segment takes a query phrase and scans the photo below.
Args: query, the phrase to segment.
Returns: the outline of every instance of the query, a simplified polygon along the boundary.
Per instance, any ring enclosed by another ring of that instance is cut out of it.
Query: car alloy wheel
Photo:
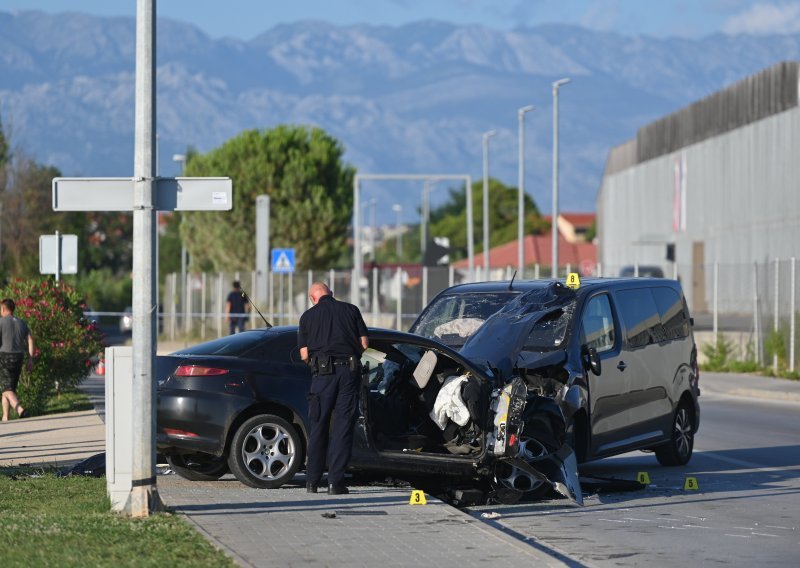
[[[684,465],[689,462],[693,451],[694,431],[694,417],[688,404],[684,401],[679,404],[674,417],[672,431],[671,441],[655,449],[656,456],[660,464],[666,466],[673,466]]]
[[[167,455],[166,458],[171,469],[177,474],[185,479],[196,481],[213,481],[217,480],[229,471],[227,462],[222,458],[207,454],[191,454],[189,455]]]
[[[500,462],[495,473],[496,486],[502,487],[527,494],[532,493],[528,496],[538,496],[550,489],[541,480],[534,477],[528,473],[507,463]],[[547,455],[547,450],[541,443],[534,439],[525,437],[520,440],[519,445],[518,457],[528,462],[532,460]]]
[[[291,480],[300,466],[302,459],[302,445],[296,428],[283,418],[273,415],[259,415],[249,419],[242,424],[233,437],[228,461],[231,471],[240,482],[255,488],[277,488]]]

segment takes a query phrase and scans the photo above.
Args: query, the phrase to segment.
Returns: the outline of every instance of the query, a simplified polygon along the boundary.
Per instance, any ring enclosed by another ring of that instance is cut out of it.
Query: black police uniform
[[[344,473],[352,453],[354,423],[356,417],[360,386],[360,358],[362,351],[360,337],[367,335],[367,329],[359,309],[355,305],[335,300],[331,295],[321,296],[318,302],[300,317],[298,333],[298,347],[307,347],[312,366],[312,380],[308,398],[310,426],[307,466],[307,485],[316,487],[320,480],[328,457],[328,484],[337,488],[343,487]],[[330,428],[331,416],[334,422]]]

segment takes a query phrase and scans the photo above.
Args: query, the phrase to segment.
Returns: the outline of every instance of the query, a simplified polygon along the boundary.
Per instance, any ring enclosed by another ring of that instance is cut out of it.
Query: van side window
[[[619,311],[625,324],[628,344],[631,348],[636,348],[659,342],[665,339],[657,306],[649,288],[639,288],[628,290],[622,290],[617,293]]]
[[[680,296],[674,289],[666,287],[654,287],[652,291],[656,302],[667,339],[672,340],[689,336],[689,322],[684,308],[685,304]]]
[[[587,302],[581,321],[584,338],[584,343],[587,347],[596,349],[598,353],[610,350],[614,347],[616,336],[613,317],[609,299],[607,294],[602,294],[592,298]]]

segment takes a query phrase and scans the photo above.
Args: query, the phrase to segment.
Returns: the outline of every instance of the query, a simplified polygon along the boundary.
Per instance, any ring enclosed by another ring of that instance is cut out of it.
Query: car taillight
[[[209,376],[224,375],[229,373],[229,369],[223,369],[203,366],[195,365],[182,365],[177,368],[174,374],[176,377],[193,376]]]
[[[198,434],[191,432],[176,429],[164,428],[162,429],[166,434],[171,436],[188,437],[198,437]]]

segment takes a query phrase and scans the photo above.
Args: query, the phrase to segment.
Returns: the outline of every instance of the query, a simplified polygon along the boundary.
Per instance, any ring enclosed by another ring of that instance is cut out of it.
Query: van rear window
[[[632,348],[642,347],[652,343],[656,343],[662,340],[664,335],[657,306],[649,287],[618,291],[619,305],[619,310],[625,325],[628,345]]]
[[[686,314],[685,304],[683,300],[680,296],[674,289],[666,287],[653,287],[652,292],[656,302],[667,339],[677,339],[689,336],[689,321]]]

